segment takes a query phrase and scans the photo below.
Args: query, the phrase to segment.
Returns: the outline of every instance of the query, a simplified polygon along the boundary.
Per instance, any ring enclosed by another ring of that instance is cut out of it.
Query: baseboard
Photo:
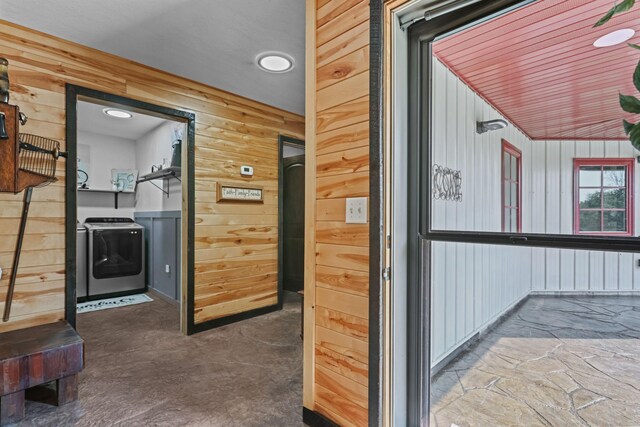
[[[207,321],[193,325],[188,331],[188,335],[195,333],[201,332],[234,323],[245,320],[279,310],[278,304],[275,305],[264,307],[233,315],[228,316],[218,319]]]
[[[311,427],[339,427],[339,425],[327,418],[320,414],[305,407],[303,407],[303,423]]]
[[[440,371],[459,356],[463,352],[478,342],[490,332],[503,322],[523,305],[531,296],[531,292],[530,292],[514,303],[502,313],[457,346],[435,365],[431,369],[431,378],[435,377]]]
[[[147,293],[156,298],[164,301],[168,303],[177,307],[180,307],[180,301],[175,300],[168,296],[150,287],[149,286]]]
[[[566,291],[558,290],[533,290],[528,294],[531,296],[543,296],[552,297],[556,296],[560,297],[573,296],[640,296],[640,291],[636,290],[619,291],[611,290],[599,290],[595,291],[591,290],[570,290]]]

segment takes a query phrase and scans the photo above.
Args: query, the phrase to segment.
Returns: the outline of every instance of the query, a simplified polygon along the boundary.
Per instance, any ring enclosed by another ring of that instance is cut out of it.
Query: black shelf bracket
[[[170,167],[168,168],[159,170],[143,176],[138,180],[137,179],[137,184],[144,182],[149,182],[165,194],[168,198],[170,195],[169,188],[168,184],[166,190],[152,181],[157,179],[161,179],[165,182],[171,179],[175,179],[181,182],[180,173],[180,167]]]

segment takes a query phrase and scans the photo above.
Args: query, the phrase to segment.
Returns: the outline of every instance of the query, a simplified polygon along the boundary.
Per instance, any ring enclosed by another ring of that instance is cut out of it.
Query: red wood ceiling
[[[640,44],[640,21],[637,10],[618,15],[602,27],[592,28],[595,22],[613,6],[613,0],[540,0],[531,4],[435,42],[433,48],[435,55],[459,77],[534,140],[565,139],[626,139],[622,126],[623,117],[635,123],[640,117],[623,113],[618,102],[618,93],[638,95],[632,81],[633,71],[640,58],[640,51],[628,47],[625,43],[611,47],[595,48],[592,43],[601,36],[618,29],[631,28],[638,32],[629,42]]]

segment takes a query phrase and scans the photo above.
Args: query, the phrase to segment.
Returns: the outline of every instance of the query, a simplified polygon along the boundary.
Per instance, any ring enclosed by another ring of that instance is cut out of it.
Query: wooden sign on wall
[[[243,187],[231,184],[222,184],[218,182],[217,185],[217,191],[216,198],[217,202],[235,202],[258,203],[263,203],[263,191],[262,187]]]

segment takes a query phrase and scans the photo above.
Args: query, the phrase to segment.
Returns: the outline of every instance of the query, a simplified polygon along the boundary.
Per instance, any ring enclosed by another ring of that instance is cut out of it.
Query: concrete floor
[[[85,369],[80,376],[79,401],[60,408],[39,403],[27,402],[27,418],[18,425],[26,426],[302,426],[302,342],[300,338],[300,300],[296,294],[287,294],[284,310],[187,337],[179,333],[178,307],[156,298],[154,302],[78,315],[78,331],[85,340]]]
[[[571,426],[640,426],[640,297],[603,297],[531,297],[524,305],[472,347],[461,355],[436,376],[432,385],[432,425],[439,426]]]

